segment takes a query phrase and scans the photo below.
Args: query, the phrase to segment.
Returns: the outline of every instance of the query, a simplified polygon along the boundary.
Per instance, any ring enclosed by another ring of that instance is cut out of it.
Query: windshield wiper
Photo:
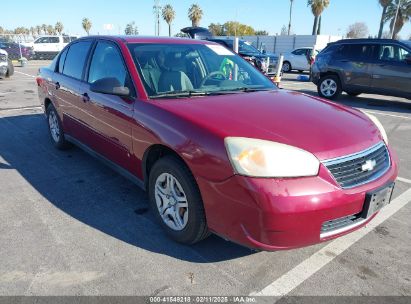
[[[266,91],[270,91],[273,89],[262,88],[244,87],[237,87],[228,90],[224,90],[224,92],[251,92]]]
[[[187,91],[171,91],[162,93],[155,95],[150,96],[150,98],[156,99],[163,98],[176,98],[187,97],[204,96],[208,95],[208,92],[200,91],[189,90]]]

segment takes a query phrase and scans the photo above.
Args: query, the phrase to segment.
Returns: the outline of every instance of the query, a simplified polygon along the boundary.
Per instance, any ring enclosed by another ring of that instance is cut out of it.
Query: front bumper
[[[302,247],[326,241],[348,233],[361,227],[368,223],[376,214],[347,229],[340,230],[335,233],[321,234],[321,228],[324,223],[333,220],[360,213],[363,209],[365,198],[367,193],[395,181],[398,171],[396,156],[390,151],[392,163],[390,169],[380,178],[367,184],[350,189],[342,189],[331,176],[327,169],[322,164],[318,176],[313,177],[286,179],[258,178],[245,177],[236,175],[220,183],[213,183],[200,178],[197,180],[203,197],[208,225],[210,230],[223,237],[237,243],[256,249],[269,251]]]

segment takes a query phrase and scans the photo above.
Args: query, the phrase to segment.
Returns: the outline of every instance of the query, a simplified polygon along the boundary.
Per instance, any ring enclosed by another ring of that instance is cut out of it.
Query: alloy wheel
[[[320,88],[322,94],[327,97],[331,97],[335,95],[338,89],[337,84],[333,79],[326,79],[321,83]]]

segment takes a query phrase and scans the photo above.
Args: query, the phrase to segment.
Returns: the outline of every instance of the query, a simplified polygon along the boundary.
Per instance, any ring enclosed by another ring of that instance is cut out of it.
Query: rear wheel
[[[317,90],[319,95],[324,98],[330,99],[334,99],[338,98],[341,94],[342,90],[340,80],[338,76],[334,75],[326,75],[321,78],[317,86]]]
[[[49,133],[51,140],[53,144],[57,149],[64,150],[70,147],[70,143],[65,140],[64,132],[62,126],[60,119],[53,105],[50,103],[47,108],[46,112],[47,114],[47,118],[49,129]]]
[[[206,220],[202,199],[197,185],[194,178],[189,170],[183,162],[177,158],[172,156],[165,156],[156,162],[150,172],[149,179],[149,198],[151,207],[156,217],[169,237],[178,242],[186,244],[193,244],[200,241],[209,235]]]

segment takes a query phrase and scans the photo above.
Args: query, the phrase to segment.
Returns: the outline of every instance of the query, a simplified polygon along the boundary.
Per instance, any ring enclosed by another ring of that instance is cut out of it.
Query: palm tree
[[[57,22],[55,26],[55,31],[60,35],[62,34],[64,27],[62,23],[61,22]]]
[[[169,37],[171,37],[171,24],[175,18],[175,12],[173,8],[170,4],[166,4],[168,5],[165,5],[162,11],[162,14],[163,18],[167,23],[169,27]]]
[[[393,39],[397,39],[398,34],[406,23],[411,19],[411,0],[394,0],[388,5],[384,20],[384,22],[390,21],[390,27]],[[398,15],[397,13],[398,10]],[[395,26],[394,24],[395,21]]]
[[[188,12],[188,16],[192,23],[192,26],[195,27],[199,26],[200,20],[201,20],[203,15],[203,11],[202,10],[198,4],[193,4],[190,8]]]
[[[378,37],[380,40],[382,38],[383,30],[385,22],[385,16],[387,11],[388,5],[393,1],[391,0],[379,0],[380,5],[384,8],[383,9],[380,24],[379,30]]]
[[[42,24],[41,26],[42,30],[45,35],[47,34],[47,25],[46,24]]]
[[[325,9],[326,8],[329,6],[330,2],[330,0],[308,0],[308,6],[310,6],[313,14],[315,18],[314,19],[314,23],[313,28],[312,35],[316,35],[318,32],[318,30],[319,26],[318,26],[321,15]]]
[[[290,7],[289,22],[288,31],[288,35],[290,35],[291,31],[292,17],[293,1],[295,0],[290,0]]]
[[[37,35],[40,36],[41,34],[42,27],[39,25],[38,25],[34,28],[36,28]]]
[[[47,34],[49,35],[53,35],[55,34],[55,30],[53,26],[52,25],[48,25],[47,28]]]
[[[82,26],[85,31],[86,31],[87,35],[89,35],[91,27],[92,27],[92,22],[87,18],[83,18],[82,22]]]

